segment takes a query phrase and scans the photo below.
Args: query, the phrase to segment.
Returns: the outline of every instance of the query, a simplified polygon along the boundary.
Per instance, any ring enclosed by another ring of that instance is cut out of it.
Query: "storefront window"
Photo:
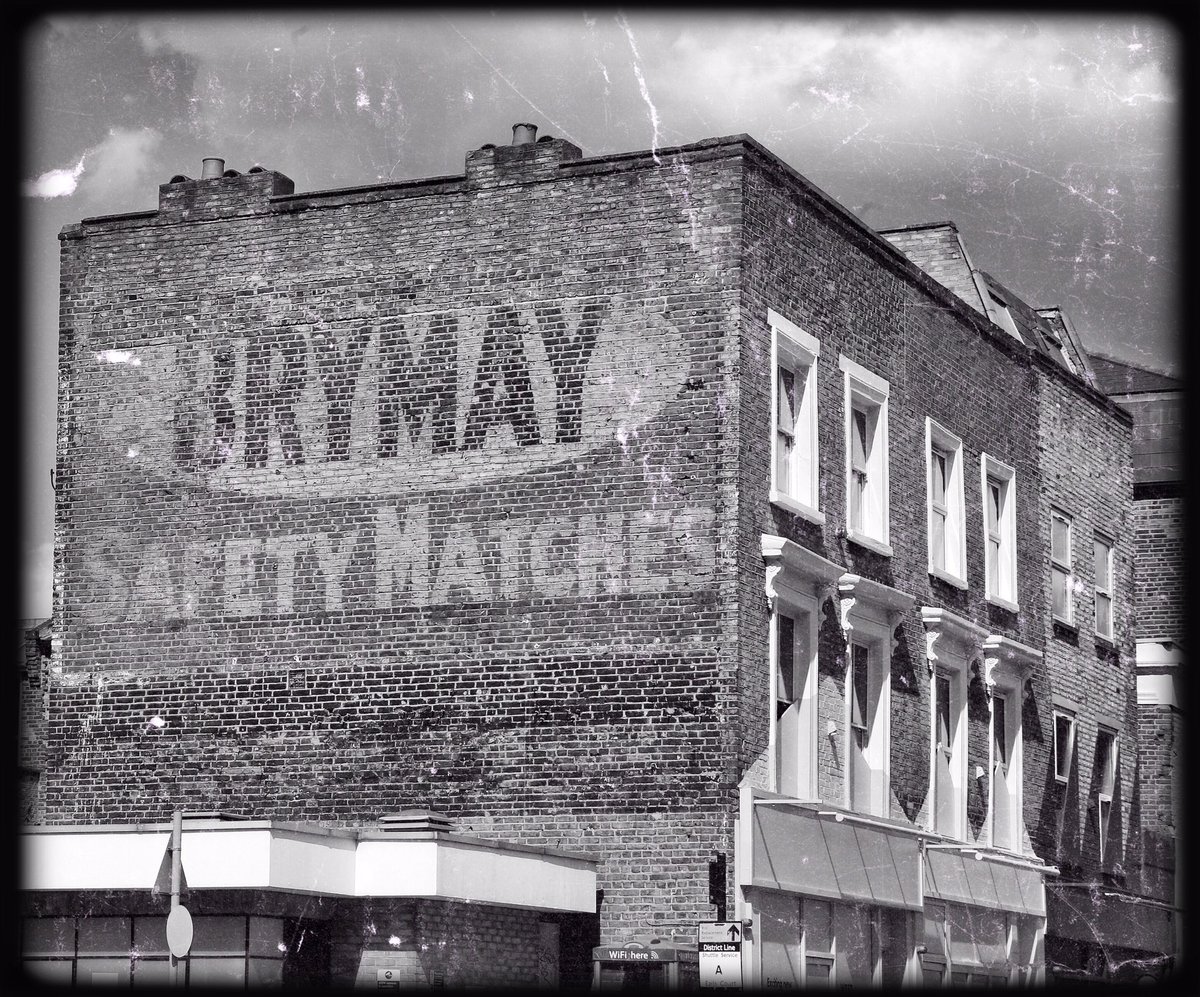
[[[27,918],[23,927],[23,964],[32,979],[50,984],[155,987],[168,986],[172,983],[170,958],[166,943],[166,917],[140,917]],[[282,918],[234,916],[200,916],[193,918],[194,933],[191,953],[180,964],[185,982],[191,986],[280,987],[285,950]]]

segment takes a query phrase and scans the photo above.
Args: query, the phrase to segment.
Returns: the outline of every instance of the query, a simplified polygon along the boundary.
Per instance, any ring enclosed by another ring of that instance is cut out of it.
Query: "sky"
[[[291,176],[299,192],[463,173],[465,153],[487,142],[507,144],[517,121],[577,144],[587,156],[662,148],[747,132],[875,229],[954,220],[974,262],[1036,307],[1063,306],[1089,351],[1180,376],[1182,40],[1170,22],[1126,14],[826,13],[801,9],[747,14],[559,11],[342,14],[302,9],[268,13],[51,15],[30,25],[21,40],[24,128],[20,143],[23,318],[21,619],[50,615],[52,572],[59,230],[88,216],[154,209],[158,187],[176,173],[199,177],[202,158],[215,155],[242,172],[257,164]]]

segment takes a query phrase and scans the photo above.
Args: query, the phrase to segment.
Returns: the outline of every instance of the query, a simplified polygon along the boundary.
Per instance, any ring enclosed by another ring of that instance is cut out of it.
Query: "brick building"
[[[1089,962],[1064,914],[1091,883],[1138,894],[1130,416],[1087,382],[1088,357],[1059,309],[1034,310],[969,261],[952,224],[877,233],[747,136],[649,152],[584,159],[572,144],[516,126],[513,144],[468,152],[464,175],[298,195],[285,175],[256,167],[164,183],[156,210],[87,220],[63,230],[55,632],[41,826],[26,834],[27,958],[42,973],[162,973],[163,868],[176,811],[188,906],[206,926],[186,972],[375,985],[388,972],[415,983],[587,983],[593,947],[693,936],[697,922],[726,916],[743,922],[742,971],[750,983],[1034,982],[1051,972],[1110,974],[1168,950],[1149,934],[1118,958]],[[133,855],[122,877],[105,860]]]
[[[1098,387],[1133,414],[1132,462],[1135,530],[1137,681],[1143,849],[1143,886],[1146,893],[1182,906],[1182,872],[1177,850],[1184,799],[1182,774],[1184,685],[1182,676],[1184,627],[1183,470],[1183,384],[1177,379],[1105,357],[1092,357]]]

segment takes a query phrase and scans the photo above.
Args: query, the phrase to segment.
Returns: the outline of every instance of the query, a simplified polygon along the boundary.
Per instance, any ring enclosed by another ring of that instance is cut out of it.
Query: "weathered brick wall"
[[[598,854],[605,939],[707,916],[707,862],[715,850],[732,851],[722,713],[732,671],[731,603],[718,582],[719,538],[734,488],[725,449],[730,335],[736,325],[740,188],[724,151],[557,165],[571,147],[541,142],[534,148],[472,152],[466,178],[272,200],[290,184],[274,173],[164,187],[160,213],[87,223],[64,231],[56,613],[61,637],[48,746],[47,815],[52,822],[161,819],[175,807],[228,809],[256,816],[356,824],[407,806],[432,806],[478,832]]]
[[[978,290],[955,226],[952,221],[880,233],[925,272],[953,292],[976,311],[986,315]]]
[[[1140,497],[1133,503],[1134,541],[1136,545],[1135,566],[1138,607],[1135,638],[1139,639],[1160,640],[1180,640],[1184,632],[1184,574],[1183,499],[1180,494]]]
[[[1066,875],[1094,876],[1101,872],[1096,811],[1097,773],[1093,764],[1099,725],[1103,719],[1120,724],[1118,758],[1119,797],[1114,795],[1112,821],[1120,820],[1117,864],[1110,871],[1125,875],[1130,886],[1136,885],[1140,815],[1138,795],[1133,566],[1137,538],[1133,513],[1129,419],[1112,405],[1081,393],[1056,370],[1040,365],[1037,397],[1040,416],[1043,487],[1037,508],[1037,531],[1040,541],[1047,683],[1035,685],[1028,711],[1035,711],[1042,737],[1026,735],[1026,755],[1036,757],[1047,778],[1040,788],[1044,816],[1033,837],[1041,855],[1064,866]],[[1073,517],[1073,577],[1075,630],[1052,623],[1050,576],[1050,506],[1055,505]],[[1114,540],[1114,639],[1111,643],[1095,636],[1093,536],[1098,529]],[[1079,705],[1076,752],[1068,785],[1056,784],[1050,764],[1053,748],[1053,696],[1057,693]]]
[[[914,595],[891,662],[891,813],[917,820],[929,793],[930,693],[920,606],[941,606],[994,632],[1037,647],[1041,631],[1040,536],[1019,526],[1037,505],[1036,409],[1032,403],[1035,376],[1020,350],[1002,333],[953,305],[949,294],[822,201],[799,181],[754,165],[747,171],[740,419],[739,479],[742,765],[752,783],[766,787],[769,702],[768,618],[760,534],[785,536],[856,573]],[[817,373],[821,527],[769,503],[771,432],[770,307],[820,341]],[[888,380],[890,530],[891,558],[869,551],[846,540],[844,373],[839,368],[840,353]],[[925,435],[927,415],[962,439],[968,588],[964,591],[931,576],[928,570]],[[986,602],[980,459],[982,451],[1015,467],[1019,614]],[[844,644],[833,599],[821,608],[819,743],[822,799],[843,803],[843,772],[824,732],[830,717],[843,735]],[[987,763],[987,705],[979,678],[972,672],[967,708],[969,772]],[[967,803],[972,832],[978,834],[986,814],[986,787],[968,778]],[[1041,800],[1026,793],[1026,819],[1036,821]],[[1026,778],[1041,786],[1036,768]]]
[[[505,988],[535,988],[539,981],[539,913],[525,910],[488,908],[459,903],[404,900],[382,900],[369,902],[345,902],[330,923],[330,984],[335,987],[379,988],[379,972],[389,972],[402,990],[438,985],[450,988],[491,986]]]
[[[1184,753],[1182,712],[1167,705],[1142,704],[1138,708],[1138,738],[1139,790],[1141,795],[1143,886],[1146,892],[1169,901],[1175,900],[1176,843],[1180,834],[1178,819],[1186,799],[1181,761]]]
[[[46,706],[46,685],[48,658],[45,641],[39,639],[39,630],[35,627],[22,627],[17,699],[18,721],[18,810],[20,823],[37,823],[43,820],[42,791],[41,778],[45,766],[47,721]]]

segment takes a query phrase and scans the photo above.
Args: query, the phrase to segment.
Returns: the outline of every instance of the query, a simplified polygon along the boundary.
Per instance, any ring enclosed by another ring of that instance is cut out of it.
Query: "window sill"
[[[826,520],[825,515],[818,510],[773,488],[769,492],[769,500],[771,504],[783,509],[790,513],[816,525],[823,526]]]
[[[1054,628],[1068,631],[1072,634],[1077,636],[1079,632],[1078,626],[1071,621],[1057,615],[1052,614],[1052,620]]]
[[[1019,604],[994,594],[989,594],[986,598],[986,602],[1014,613],[1019,613]]]
[[[1117,645],[1112,636],[1108,636],[1098,633],[1094,635],[1097,646],[1109,651],[1117,651]]]
[[[847,528],[846,537],[850,542],[884,556],[891,557],[893,553],[893,549],[889,544],[863,534],[855,530]]]
[[[968,583],[963,579],[947,571],[931,566],[929,569],[929,575],[945,583],[965,591],[968,589]]]

